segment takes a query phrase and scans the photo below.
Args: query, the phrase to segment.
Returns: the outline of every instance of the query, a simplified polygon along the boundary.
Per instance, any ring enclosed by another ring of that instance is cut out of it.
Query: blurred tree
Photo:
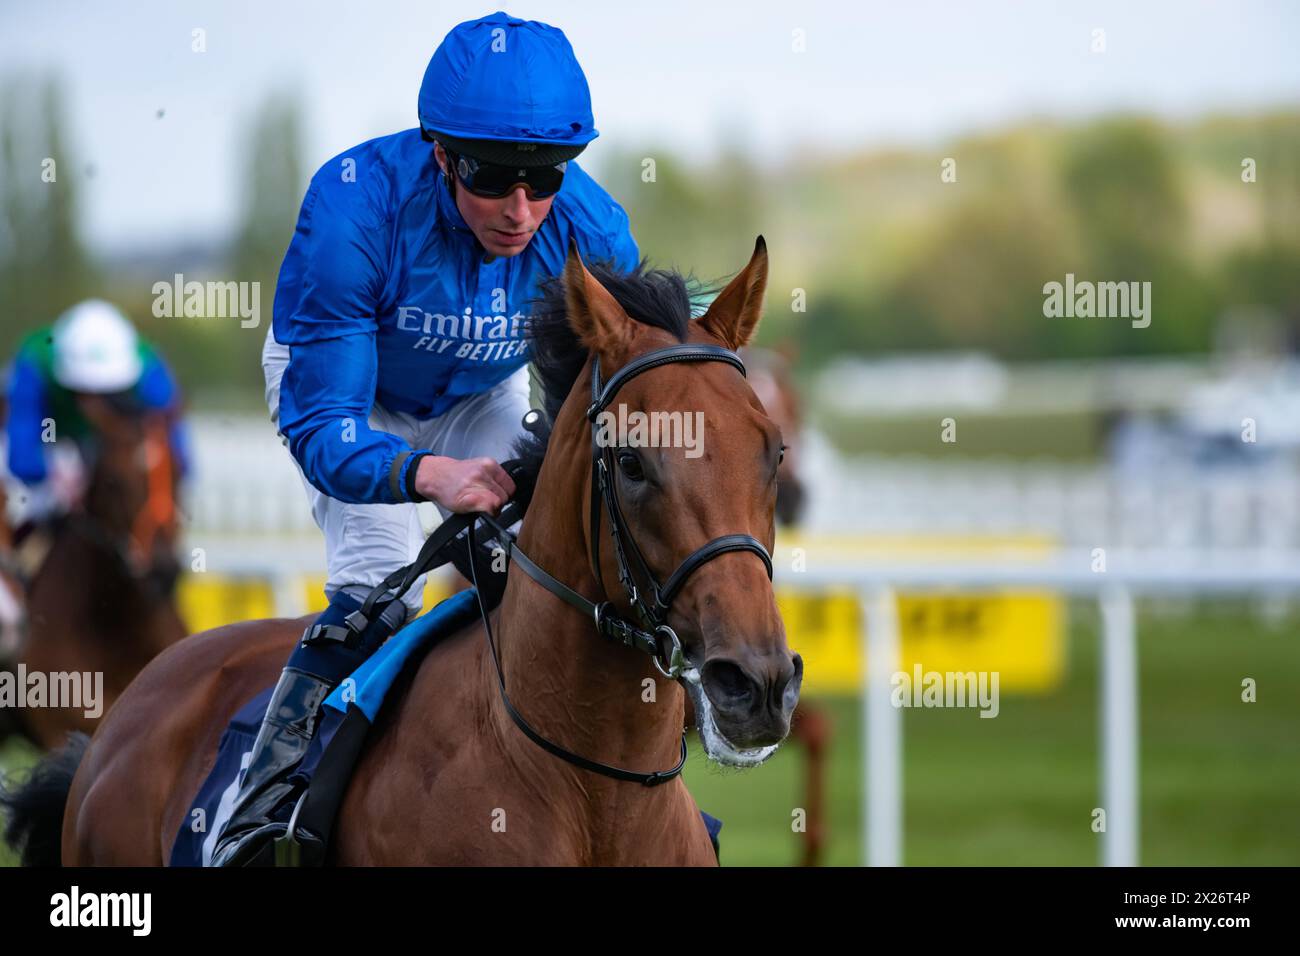
[[[1120,117],[1089,125],[1069,140],[1062,171],[1064,197],[1084,241],[1087,261],[1074,271],[1082,278],[1112,281],[1147,281],[1155,270],[1182,255],[1187,212],[1178,179],[1176,165],[1161,128],[1152,120]],[[1096,275],[1082,275],[1085,268],[1095,271]]]
[[[260,365],[261,348],[272,319],[274,295],[280,267],[291,239],[308,180],[303,170],[301,105],[299,97],[289,91],[270,94],[252,118],[245,137],[242,220],[229,255],[233,280],[259,283],[261,320],[257,328],[244,329],[237,322],[218,325],[234,342],[233,356],[238,368],[237,381],[248,377],[258,386],[255,391],[260,397],[263,378]]]
[[[62,87],[56,77],[40,78],[17,76],[0,84],[0,297],[5,313],[0,347],[7,355],[23,332],[52,320],[65,308],[94,293],[99,284],[98,272],[80,237],[79,220],[81,177],[85,174],[67,147],[64,131],[67,124]]]
[[[659,266],[695,264],[694,253],[707,242],[707,224],[698,212],[705,203],[705,192],[699,180],[699,170],[694,170],[676,156],[664,149],[643,150],[626,149],[611,151],[599,170],[600,181],[628,213],[632,233],[642,254]]]
[[[761,342],[799,341],[803,370],[847,352],[958,348],[986,349],[1008,358],[1120,355],[1209,350],[1220,311],[1260,305],[1283,317],[1300,342],[1300,124],[1294,111],[1223,117],[1172,127],[1135,117],[1108,118],[1076,126],[1035,123],[972,136],[935,148],[878,150],[840,157],[805,151],[762,165],[739,132],[722,130],[723,149],[713,161],[691,163],[667,149],[610,149],[597,167],[599,181],[626,207],[641,251],[658,265],[675,267],[708,280],[726,279],[744,262],[759,231],[767,237],[773,265]],[[272,313],[275,282],[306,185],[300,145],[303,124],[297,99],[286,92],[268,96],[249,118],[241,146],[243,190],[239,221],[222,265],[189,268],[178,249],[135,257],[147,271],[101,275],[79,236],[80,204],[88,173],[71,154],[64,98],[56,81],[27,77],[0,83],[0,346],[9,349],[18,335],[91,293],[119,302],[163,348],[187,387],[222,388],[253,408],[262,395],[259,351]],[[1042,285],[1069,272],[1080,279],[1152,281],[1155,312],[1151,328],[1136,331],[1123,320],[1049,320],[1042,315]],[[262,322],[253,330],[227,318],[155,318],[150,314],[150,283],[171,276],[173,261],[188,279],[259,282]],[[938,163],[948,155],[958,162],[958,180],[941,184]],[[1257,160],[1258,181],[1241,181],[1244,157]],[[55,162],[56,181],[42,182],[44,159]],[[806,295],[807,313],[791,309],[798,296]]]
[[[1255,143],[1263,148],[1258,150],[1260,167],[1257,183],[1262,193],[1264,243],[1273,246],[1295,247],[1300,244],[1300,124],[1293,113],[1277,116],[1268,116],[1261,120]],[[1292,271],[1291,278],[1297,278]]]
[[[693,165],[665,149],[613,150],[599,168],[599,181],[628,212],[631,229],[642,255],[650,258],[653,265],[691,272],[707,281],[727,277],[742,268],[764,223],[761,205],[767,186],[742,143],[733,139],[725,152],[714,162]]]
[[[1300,242],[1286,241],[1279,237],[1236,249],[1224,258],[1220,271],[1220,283],[1231,305],[1268,308],[1275,316],[1292,351],[1300,351]]]
[[[260,407],[263,382],[259,355],[272,318],[274,291],[281,263],[291,238],[306,185],[302,161],[302,119],[298,97],[285,91],[269,95],[250,118],[241,139],[243,189],[239,224],[226,252],[223,273],[217,276],[187,276],[189,279],[258,283],[260,320],[256,327],[244,327],[239,319],[230,317],[168,318],[145,318],[142,325],[173,359],[182,380],[202,387],[214,402]]]
[[[1060,272],[1065,242],[1050,215],[1013,193],[1000,191],[974,197],[953,209],[939,224],[929,242],[877,299],[862,309],[861,332],[851,340],[871,342],[878,350],[911,350],[933,348],[983,349],[1008,358],[1022,358],[1050,348],[1052,338],[1061,329],[1043,316],[1043,283]]]
[[[231,266],[240,281],[257,279],[264,282],[263,295],[273,292],[280,265],[290,241],[306,186],[301,153],[302,121],[298,97],[287,93],[277,93],[268,97],[251,120],[245,143],[242,180],[245,185],[241,221],[230,255]],[[269,298],[263,304],[269,309]]]
[[[39,251],[45,267],[45,277],[56,288],[62,291],[69,305],[90,294],[98,284],[98,278],[92,266],[90,257],[79,236],[79,213],[81,182],[85,170],[77,167],[65,145],[64,128],[67,121],[61,82],[51,77],[45,85],[41,99],[41,118],[44,124],[43,140],[48,149],[47,156],[54,159],[60,172],[56,188],[49,189],[42,217],[45,227],[42,232],[43,246]]]

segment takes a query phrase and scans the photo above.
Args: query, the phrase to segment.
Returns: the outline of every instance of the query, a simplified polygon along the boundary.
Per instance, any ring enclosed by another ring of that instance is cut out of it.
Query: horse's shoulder
[[[394,715],[406,709],[408,705],[432,705],[436,711],[458,712],[471,696],[470,683],[467,678],[478,661],[477,651],[482,632],[480,622],[474,621],[456,631],[440,638],[415,666],[408,666],[396,682],[385,704],[385,710]]]

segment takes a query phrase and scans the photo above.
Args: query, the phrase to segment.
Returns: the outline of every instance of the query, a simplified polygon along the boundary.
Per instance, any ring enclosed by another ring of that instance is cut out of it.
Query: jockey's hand
[[[429,454],[418,461],[414,488],[423,496],[456,513],[486,512],[495,515],[515,492],[515,484],[506,471],[493,459],[484,457],[461,460]]]

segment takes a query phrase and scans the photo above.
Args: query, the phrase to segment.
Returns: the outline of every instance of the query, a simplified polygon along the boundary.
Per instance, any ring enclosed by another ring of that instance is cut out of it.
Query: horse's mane
[[[539,294],[534,300],[528,333],[534,366],[542,393],[544,421],[537,434],[525,434],[515,443],[515,453],[533,477],[539,472],[556,416],[588,359],[588,353],[572,330],[567,318],[563,276],[552,276],[541,281]],[[672,270],[649,268],[644,258],[631,272],[620,271],[609,262],[587,262],[587,269],[615,299],[627,314],[636,321],[668,332],[681,341],[686,341],[694,306],[719,291],[691,275],[684,275]]]

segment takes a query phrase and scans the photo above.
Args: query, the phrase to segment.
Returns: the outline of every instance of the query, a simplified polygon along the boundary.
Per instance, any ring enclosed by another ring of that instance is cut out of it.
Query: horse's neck
[[[682,689],[658,675],[647,655],[599,637],[590,618],[552,594],[517,567],[510,573],[495,631],[508,695],[519,711],[543,735],[586,758],[643,772],[669,769],[679,757],[685,703]],[[590,570],[582,519],[583,483],[591,457],[585,442],[566,449],[555,435],[519,539],[519,547],[551,575],[594,601],[604,599]],[[514,735],[524,747],[536,747],[517,731]]]
[[[55,588],[66,613],[88,631],[110,636],[124,657],[139,657],[141,664],[183,635],[183,627],[171,601],[162,599],[148,590],[146,583],[129,574],[119,558],[102,543],[89,539],[65,523],[40,572],[41,577],[50,576],[64,584]]]

